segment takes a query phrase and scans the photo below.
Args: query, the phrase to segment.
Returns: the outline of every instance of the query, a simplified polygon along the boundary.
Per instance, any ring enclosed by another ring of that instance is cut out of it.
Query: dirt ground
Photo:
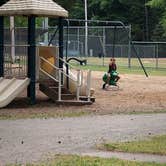
[[[31,106],[26,98],[26,92],[22,93],[19,98],[15,99],[8,107],[0,110],[0,116],[7,114],[12,114],[22,113],[26,114],[31,113],[37,113],[54,112],[58,111],[61,112],[65,111],[69,112],[73,112],[85,111],[100,114],[124,113],[143,112],[157,112],[166,111],[166,77],[154,76],[147,78],[142,75],[121,75],[121,79],[119,83],[120,89],[116,91],[114,90],[110,90],[106,91],[101,89],[103,83],[101,79],[104,72],[93,72],[92,76],[93,78],[92,86],[95,90],[96,101],[93,105],[89,106],[76,107],[56,106],[56,104],[50,101],[45,95],[38,91],[37,92],[37,103],[35,106]]]
[[[113,90],[105,91],[101,90],[101,86],[102,82],[100,78],[101,78],[103,73],[101,72],[94,72],[93,81],[94,79],[93,86],[95,87],[96,91],[96,103],[95,105],[99,112],[110,113],[114,112],[118,113],[127,112],[147,112],[162,111],[166,110],[166,77],[153,76],[153,77],[146,78],[145,76],[141,75],[121,75],[121,79],[119,83],[120,89],[117,91],[111,91]]]

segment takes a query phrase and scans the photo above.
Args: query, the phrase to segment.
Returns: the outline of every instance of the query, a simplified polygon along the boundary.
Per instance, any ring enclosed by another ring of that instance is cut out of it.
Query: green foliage
[[[146,25],[145,18],[145,0],[134,0],[136,1],[130,0],[88,0],[88,19],[107,20],[118,20],[122,21],[127,24],[132,24],[132,32],[133,40],[146,40],[145,30]],[[158,9],[154,8],[147,7],[148,9],[149,31],[150,41],[153,37],[153,32],[161,17],[162,11]],[[69,9],[71,19],[72,18],[79,18],[84,19],[84,1],[82,0],[73,0],[72,2],[73,4],[66,8]],[[147,0],[148,3],[149,0]]]
[[[166,0],[111,0],[88,0],[88,19],[107,20],[118,20],[122,21],[127,24],[131,24],[132,26],[132,32],[133,40],[163,40],[166,35]],[[53,0],[69,11],[69,17],[72,18],[84,19],[84,0]],[[25,19],[21,18],[17,19],[16,18],[16,23],[18,26],[22,26],[26,25],[26,23]],[[148,29],[149,37],[146,36],[146,28],[147,30],[146,22],[145,9],[149,10],[148,11]],[[55,19],[50,19],[50,25],[55,25],[56,23]],[[37,20],[37,26],[41,25],[42,19]],[[6,0],[1,0],[0,5],[8,1]]]
[[[151,6],[153,8],[157,8],[161,10],[162,14],[159,20],[159,24],[163,27],[164,31],[162,35],[160,36],[165,37],[166,35],[166,0],[152,0],[148,2],[147,5]],[[158,28],[158,24],[157,27],[155,28]]]
[[[163,8],[164,7],[165,9],[166,1],[164,0],[152,0],[147,3],[147,4],[153,7],[158,7]]]
[[[0,6],[7,2],[9,0],[1,0],[0,2]]]

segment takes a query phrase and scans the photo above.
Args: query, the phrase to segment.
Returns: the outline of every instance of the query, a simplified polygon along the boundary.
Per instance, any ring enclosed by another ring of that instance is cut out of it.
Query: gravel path
[[[51,119],[47,119],[43,120],[39,119],[19,120],[14,121],[4,120],[0,121],[0,165],[8,163],[21,163],[37,161],[41,159],[51,153],[54,154],[60,153],[71,154],[75,153],[80,154],[87,154],[93,152],[94,154],[94,146],[105,141],[114,141],[121,140],[119,141],[133,140],[146,137],[152,135],[166,134],[166,114],[151,114],[149,115],[118,115],[112,116],[108,115],[102,116],[89,116],[77,118]],[[156,157],[156,161],[160,162]]]

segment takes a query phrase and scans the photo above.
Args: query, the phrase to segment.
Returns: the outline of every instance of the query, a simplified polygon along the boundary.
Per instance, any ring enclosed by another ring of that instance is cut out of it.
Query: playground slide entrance
[[[59,62],[58,49],[57,47],[51,46],[39,46],[38,49],[38,53],[39,57],[43,57],[45,59],[50,63],[55,66],[58,67]],[[69,69],[69,89],[71,93],[75,94],[77,90],[77,72],[74,73],[74,72]],[[55,68],[49,64],[45,61],[41,61],[41,68],[45,71],[51,75],[53,75],[53,72],[55,72]],[[80,95],[82,96],[86,96],[87,94],[87,80],[85,78],[81,78],[83,79],[83,84],[80,88]],[[64,75],[64,86],[66,87],[67,82],[66,81],[66,75]],[[66,70],[66,64],[65,60],[64,63],[63,68],[65,72]],[[91,95],[95,94],[94,93],[94,89],[91,89]],[[74,69],[75,71],[77,70],[75,69]]]
[[[30,79],[29,78],[23,79],[24,80],[14,78],[12,79],[8,79],[0,78],[0,108],[2,108],[6,106],[11,102],[25,89],[26,89],[30,82]]]

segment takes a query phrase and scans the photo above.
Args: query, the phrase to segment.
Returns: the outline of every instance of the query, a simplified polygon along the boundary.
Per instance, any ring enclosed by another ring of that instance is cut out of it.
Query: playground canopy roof
[[[44,17],[68,17],[68,11],[67,11],[62,7],[56,3],[52,0],[9,0],[8,2],[1,6],[0,7],[0,15],[3,16],[30,16],[32,15]]]

